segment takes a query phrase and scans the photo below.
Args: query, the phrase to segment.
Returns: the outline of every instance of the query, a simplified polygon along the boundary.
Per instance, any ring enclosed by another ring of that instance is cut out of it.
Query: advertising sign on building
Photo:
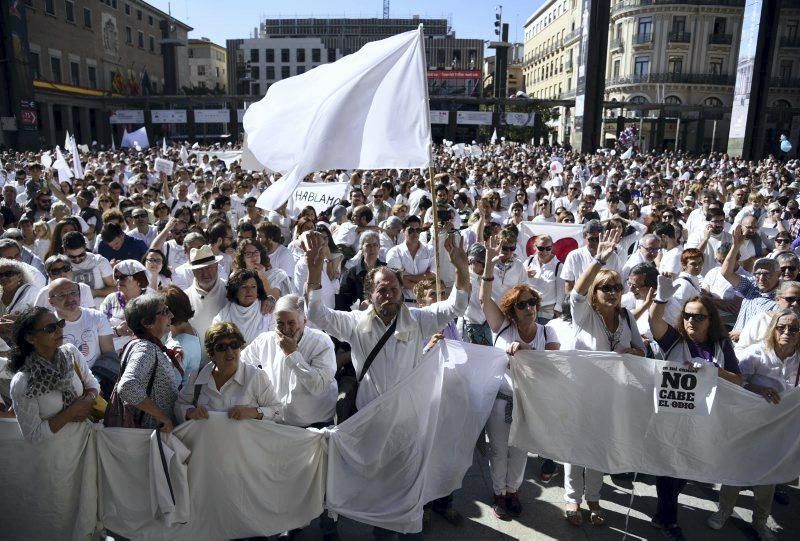
[[[474,111],[457,111],[457,123],[467,125],[484,125],[488,126],[492,124],[492,112]]]
[[[230,120],[230,114],[228,109],[196,109],[194,112],[195,123],[201,124],[216,123],[228,123]]]
[[[449,111],[431,110],[430,113],[430,120],[431,124],[449,124]]]
[[[152,110],[151,113],[152,123],[157,124],[179,124],[187,122],[187,110]]]
[[[139,125],[144,124],[144,110],[115,110],[110,119],[110,124],[134,124]]]

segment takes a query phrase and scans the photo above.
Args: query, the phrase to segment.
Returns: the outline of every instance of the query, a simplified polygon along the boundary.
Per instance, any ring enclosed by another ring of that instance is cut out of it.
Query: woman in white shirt
[[[228,418],[236,420],[252,419],[259,420],[279,420],[282,415],[281,407],[272,385],[265,372],[255,366],[240,362],[241,349],[245,343],[244,338],[238,328],[230,323],[215,323],[206,331],[204,345],[211,362],[207,364],[193,377],[188,385],[184,386],[175,405],[175,415],[178,421],[207,419],[210,412],[226,412]]]
[[[252,342],[261,333],[274,329],[275,321],[272,313],[265,313],[272,307],[265,305],[268,301],[266,292],[255,271],[247,269],[234,270],[226,285],[226,296],[227,302],[217,315],[213,319],[212,323],[228,322],[234,324],[244,337],[245,344]]]
[[[570,304],[576,337],[575,350],[608,351],[644,356],[644,344],[636,326],[636,321],[629,311],[621,306],[623,287],[619,273],[602,268],[618,247],[621,233],[617,227],[604,233],[597,249],[596,256],[575,283],[575,287],[570,294]],[[603,477],[603,472],[565,463],[565,517],[572,525],[581,526],[583,519],[579,508],[584,495],[590,511],[590,521],[597,526],[604,524],[604,514],[599,503]]]
[[[501,242],[498,238],[487,241],[484,269],[480,289],[480,302],[494,338],[494,345],[512,355],[521,350],[556,350],[560,348],[554,331],[548,334],[545,327],[536,323],[541,301],[541,295],[528,284],[518,284],[506,291],[502,296],[498,304],[493,301],[491,283],[494,279],[494,264],[500,255]],[[522,509],[517,493],[523,479],[528,452],[509,445],[509,439],[513,394],[510,370],[507,368],[486,427],[490,445],[490,466],[494,495],[493,512],[500,520],[520,516]]]
[[[800,319],[793,309],[785,308],[774,315],[764,340],[750,346],[742,353],[739,365],[746,389],[760,395],[769,403],[776,404],[780,402],[782,393],[797,387],[800,382]],[[761,485],[747,488],[753,491],[755,508],[752,523],[760,539],[771,540],[776,538],[767,525],[776,485]],[[742,487],[722,485],[720,489],[719,502],[719,510],[708,518],[708,525],[714,529],[721,529],[731,515]]]

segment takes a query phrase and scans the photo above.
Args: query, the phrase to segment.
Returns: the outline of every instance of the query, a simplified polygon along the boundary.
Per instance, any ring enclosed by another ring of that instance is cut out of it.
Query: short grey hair
[[[656,241],[660,243],[660,241],[659,237],[654,234],[650,233],[648,233],[643,236],[640,241],[640,246],[644,246],[644,243],[648,241]]]
[[[776,296],[786,296],[791,289],[800,290],[800,282],[792,280],[781,281],[776,291]]]
[[[8,239],[19,241],[21,241],[24,239],[24,235],[21,229],[17,228],[7,228],[3,234],[2,237],[3,240]]]
[[[288,294],[279,298],[275,305],[273,312],[276,314],[282,312],[293,312],[301,315],[305,317],[306,316],[305,303],[305,298],[297,294]]]
[[[370,241],[380,244],[380,238],[377,232],[373,231],[367,231],[362,233],[359,239],[359,247]]]
[[[14,247],[18,249],[22,254],[22,248],[21,244],[17,240],[10,238],[2,238],[0,241],[0,250]]]
[[[791,263],[796,266],[800,265],[800,259],[797,255],[792,252],[783,252],[775,256],[781,266],[784,263]]]
[[[22,277],[22,282],[30,284],[33,282],[33,278],[32,274],[25,264],[18,261],[4,258],[0,258],[0,268],[5,267],[9,267],[13,268],[19,272]]]
[[[126,306],[124,310],[125,320],[132,332],[138,335],[149,333],[145,326],[151,324],[155,321],[158,311],[161,306],[166,304],[166,300],[162,295],[155,293],[146,293],[130,301]]]
[[[583,226],[583,235],[585,236],[591,233],[598,233],[602,234],[605,230],[605,229],[601,222],[597,219],[593,219],[586,222]]]

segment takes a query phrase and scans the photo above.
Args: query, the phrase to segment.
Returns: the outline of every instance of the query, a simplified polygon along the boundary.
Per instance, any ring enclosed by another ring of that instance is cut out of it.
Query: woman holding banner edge
[[[602,268],[615,252],[620,241],[621,231],[615,227],[602,234],[594,259],[578,278],[569,298],[576,338],[575,350],[608,351],[644,356],[644,345],[635,323],[635,319],[621,304],[623,288],[620,275],[615,271]],[[571,525],[580,526],[583,522],[580,506],[584,495],[590,512],[590,520],[593,525],[600,526],[606,521],[599,502],[604,473],[577,465],[564,464],[565,517]]]
[[[677,288],[668,276],[659,276],[655,299],[650,308],[650,327],[654,338],[663,352],[666,360],[691,364],[703,364],[710,363],[717,367],[718,375],[736,385],[740,385],[742,380],[737,359],[731,342],[722,324],[718,310],[709,297],[695,296],[685,301],[681,308],[680,315],[675,322],[665,322],[664,315],[666,304],[674,295]],[[678,499],[680,493],[686,484],[686,480],[662,476],[656,478],[657,502],[657,511],[650,523],[655,527],[661,529],[667,539],[677,541],[686,539],[677,523]]]

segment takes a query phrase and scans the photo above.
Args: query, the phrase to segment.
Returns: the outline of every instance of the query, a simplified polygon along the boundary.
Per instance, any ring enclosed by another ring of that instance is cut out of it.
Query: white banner
[[[151,115],[152,123],[157,124],[172,124],[187,123],[187,110],[151,110]]]
[[[797,422],[800,411],[800,387],[783,393],[779,404],[769,404],[763,397],[719,378],[713,407],[709,415],[692,415],[685,412],[662,414],[654,412],[653,396],[659,364],[651,359],[605,352],[571,351],[535,352],[518,351],[511,361],[514,390],[514,405],[510,441],[512,445],[562,462],[586,466],[607,473],[633,472],[739,486],[777,484],[796,478],[800,468],[800,433]]]
[[[301,182],[292,195],[287,206],[290,215],[295,216],[299,215],[300,210],[307,206],[312,206],[319,213],[339,203],[346,195],[349,185],[350,184],[346,182],[324,183]]]
[[[675,413],[689,415],[710,415],[716,392],[717,371],[715,367],[707,366],[699,370],[681,363],[668,361],[656,361],[656,368],[654,372],[654,407],[656,413]]]
[[[110,119],[110,124],[137,124],[139,125],[144,124],[144,110],[115,110]]]
[[[431,124],[449,124],[449,111],[431,110],[430,113],[430,120]]]
[[[194,112],[195,123],[201,124],[212,123],[226,123],[230,122],[230,113],[228,109],[196,109]]]
[[[472,111],[457,111],[457,124],[474,125],[485,125],[490,126],[492,123],[492,112]]]
[[[155,170],[166,175],[173,175],[174,163],[170,160],[160,158],[156,158],[154,164]]]
[[[503,117],[503,123],[512,126],[534,126],[535,113],[531,112],[530,113],[522,112],[506,112]]]

